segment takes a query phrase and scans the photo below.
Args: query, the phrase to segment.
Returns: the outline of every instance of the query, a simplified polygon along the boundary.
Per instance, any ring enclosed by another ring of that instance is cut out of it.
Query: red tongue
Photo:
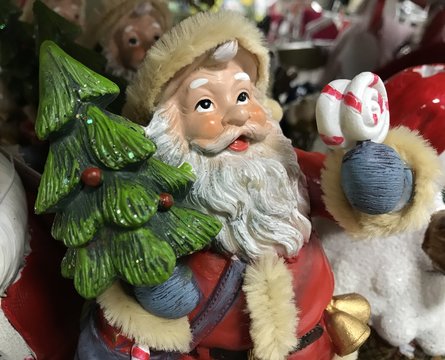
[[[233,142],[228,146],[229,149],[233,151],[240,152],[247,150],[249,146],[249,141],[246,137],[242,136],[241,136]]]

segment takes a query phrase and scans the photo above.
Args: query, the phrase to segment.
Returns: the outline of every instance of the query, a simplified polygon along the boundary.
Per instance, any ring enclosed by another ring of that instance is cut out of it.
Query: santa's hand
[[[377,75],[369,72],[364,72],[354,77],[352,81],[346,80],[336,80],[327,85],[323,90],[317,103],[316,113],[318,130],[323,141],[332,149],[351,150],[344,156],[341,171],[341,185],[348,201],[352,207],[361,212],[374,215],[387,213],[399,210],[410,200],[413,189],[412,171],[406,167],[400,157],[392,148],[382,144],[388,134],[389,122],[389,114],[386,90],[382,81]]]
[[[413,174],[411,170],[401,159],[395,150],[388,146],[383,144],[379,144],[369,141],[365,141],[356,146],[355,148],[346,153],[343,159],[341,170],[341,185],[345,195],[352,207],[361,212],[373,215],[382,214],[397,211],[404,207],[410,201],[413,191]]]
[[[331,82],[323,89],[316,106],[316,116],[318,131],[323,142],[332,149],[349,149],[355,146],[358,141],[372,140],[377,143],[383,142],[388,132],[389,124],[389,114],[387,96],[385,86],[378,76],[369,72],[362,72],[351,80],[336,80]]]

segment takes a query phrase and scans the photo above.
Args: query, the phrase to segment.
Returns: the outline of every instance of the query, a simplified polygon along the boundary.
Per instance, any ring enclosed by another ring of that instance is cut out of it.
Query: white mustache
[[[216,138],[209,144],[205,146],[198,145],[196,142],[192,141],[190,143],[192,147],[196,151],[204,153],[208,153],[215,154],[219,153],[224,150],[233,142],[241,136],[245,136],[250,140],[257,142],[263,141],[266,137],[270,129],[270,127],[266,125],[260,125],[255,122],[251,121],[247,121],[243,126],[228,126],[226,130]]]

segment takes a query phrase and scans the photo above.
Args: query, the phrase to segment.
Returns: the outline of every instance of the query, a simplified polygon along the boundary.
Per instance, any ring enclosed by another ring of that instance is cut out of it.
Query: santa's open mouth
[[[245,136],[240,136],[228,146],[228,150],[229,149],[233,151],[238,152],[246,151],[248,148],[250,144],[250,140]]]

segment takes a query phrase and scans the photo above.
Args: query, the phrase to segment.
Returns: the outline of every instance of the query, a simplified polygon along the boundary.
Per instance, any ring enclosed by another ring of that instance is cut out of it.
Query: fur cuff
[[[116,282],[101,295],[96,299],[101,307],[108,322],[115,327],[121,329],[122,334],[132,339],[137,343],[157,350],[176,351],[186,353],[190,351],[189,346],[192,339],[192,335],[187,317],[176,319],[168,319],[157,317],[144,310],[137,302],[137,301],[125,293],[120,284]]]
[[[416,230],[427,224],[433,211],[434,199],[441,189],[440,183],[442,179],[441,165],[434,149],[418,134],[403,127],[399,127],[389,131],[385,144],[395,149],[399,155],[412,169],[414,173],[414,195],[412,201],[399,211],[381,215],[369,215],[353,209],[346,198],[341,187],[340,178],[340,172],[343,155],[342,151],[331,152],[325,160],[325,167],[321,175],[321,186],[324,194],[323,199],[327,209],[342,227],[353,236],[363,238],[381,236],[387,236],[394,233]]]
[[[290,351],[298,345],[296,333],[298,322],[298,316],[293,294],[292,277],[283,260],[275,255],[271,254],[263,257],[253,264],[247,267],[243,288],[246,298],[251,321],[250,334],[254,345],[253,352],[257,360],[284,360]]]

